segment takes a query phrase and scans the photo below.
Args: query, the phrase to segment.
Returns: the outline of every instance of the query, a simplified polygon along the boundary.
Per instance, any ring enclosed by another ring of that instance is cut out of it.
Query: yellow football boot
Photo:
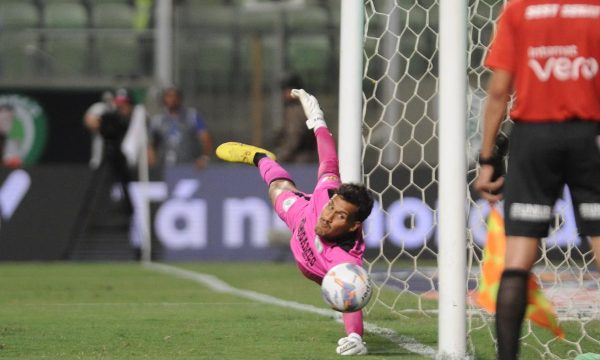
[[[254,156],[258,153],[262,153],[274,160],[276,159],[276,156],[271,152],[261,148],[250,145],[245,144],[236,142],[228,142],[222,144],[217,147],[216,152],[217,157],[224,161],[242,163],[246,164],[253,165]]]

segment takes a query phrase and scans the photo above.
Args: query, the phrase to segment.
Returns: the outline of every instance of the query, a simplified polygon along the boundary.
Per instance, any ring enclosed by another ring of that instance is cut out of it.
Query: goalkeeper
[[[347,262],[362,265],[362,258],[365,246],[362,236],[362,224],[369,215],[373,206],[373,198],[364,186],[355,184],[341,184],[338,161],[334,140],[328,129],[323,117],[323,113],[315,97],[300,89],[293,89],[292,95],[300,100],[307,119],[307,127],[313,130],[316,137],[319,163],[317,184],[312,194],[302,193],[296,187],[290,175],[275,160],[275,155],[266,150],[249,145],[230,142],[220,145],[216,150],[217,156],[222,160],[256,165],[269,188],[269,197],[278,215],[288,226],[293,233],[290,244],[291,249],[300,271],[308,278],[320,284],[327,271],[338,264]],[[336,351],[339,355],[367,355],[367,348],[362,339],[363,331],[363,318],[362,311],[342,314],[347,336],[340,339]]]

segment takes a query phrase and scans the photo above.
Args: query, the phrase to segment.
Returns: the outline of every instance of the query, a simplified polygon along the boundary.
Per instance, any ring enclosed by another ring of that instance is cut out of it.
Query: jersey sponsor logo
[[[295,197],[288,197],[290,198],[285,199],[282,204],[283,211],[287,213],[290,207],[296,202],[297,198]]]
[[[511,219],[515,220],[528,221],[539,222],[546,221],[550,220],[552,212],[552,207],[548,205],[533,204],[523,203],[513,203],[510,207],[510,211],[509,215]]]
[[[580,56],[573,58],[562,56],[557,57],[549,57],[544,64],[536,59],[530,58],[528,64],[538,79],[543,82],[547,81],[552,77],[559,81],[577,80],[581,78],[588,80],[592,79],[598,74],[599,66],[598,61],[594,58],[591,57],[587,58]]]
[[[561,17],[566,18],[600,18],[600,5],[578,4],[568,4],[562,5],[561,12]]]
[[[582,218],[586,220],[600,220],[600,203],[583,203],[579,205],[579,212]]]
[[[565,45],[543,46],[531,46],[527,49],[527,53],[530,58],[537,58],[560,57],[574,57],[578,56],[578,52],[577,45],[572,44],[570,45]]]
[[[566,4],[562,5],[556,4],[537,4],[535,5],[530,5],[526,7],[524,16],[526,20],[532,20],[550,18],[554,18],[558,16],[562,18],[586,18],[595,19],[600,18],[600,5],[578,4]]]
[[[525,19],[530,20],[535,19],[548,18],[555,17],[558,13],[560,6],[559,4],[540,4],[536,5],[531,5],[526,7],[525,12]]]
[[[301,246],[302,252],[302,256],[305,262],[306,263],[311,266],[314,266],[316,259],[314,254],[310,246],[305,230],[305,224],[306,220],[304,217],[300,222],[297,234],[299,242]]]

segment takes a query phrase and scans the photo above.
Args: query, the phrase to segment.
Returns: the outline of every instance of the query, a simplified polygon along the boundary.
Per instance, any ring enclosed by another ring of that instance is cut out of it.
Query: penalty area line
[[[218,292],[230,294],[263,303],[310,313],[333,318],[340,322],[342,321],[340,313],[332,310],[320,308],[310,305],[282,299],[272,296],[254,291],[239,289],[232,286],[215,276],[208,274],[199,273],[164,264],[151,262],[142,264],[146,269],[193,281],[208,287],[213,290]],[[420,343],[414,339],[406,336],[399,335],[392,329],[382,327],[366,322],[365,321],[364,326],[366,331],[370,333],[381,337],[413,353],[426,357],[435,358],[436,352],[433,348]]]

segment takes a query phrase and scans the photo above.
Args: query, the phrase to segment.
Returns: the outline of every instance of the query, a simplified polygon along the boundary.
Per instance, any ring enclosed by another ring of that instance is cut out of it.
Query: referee
[[[485,110],[483,139],[479,158],[480,170],[474,186],[481,196],[492,203],[504,198],[507,238],[505,268],[498,293],[496,320],[496,330],[498,341],[498,359],[518,359],[520,331],[527,304],[527,284],[529,273],[538,257],[538,246],[541,238],[547,236],[551,222],[553,206],[567,184],[571,194],[578,229],[581,235],[590,237],[597,263],[600,264],[600,0],[512,0],[503,8],[485,65],[493,71],[488,86],[488,97]],[[508,166],[506,176],[496,179],[494,172],[501,160],[494,153],[495,140],[513,89],[515,94],[514,104],[510,112],[514,125],[510,138]]]

